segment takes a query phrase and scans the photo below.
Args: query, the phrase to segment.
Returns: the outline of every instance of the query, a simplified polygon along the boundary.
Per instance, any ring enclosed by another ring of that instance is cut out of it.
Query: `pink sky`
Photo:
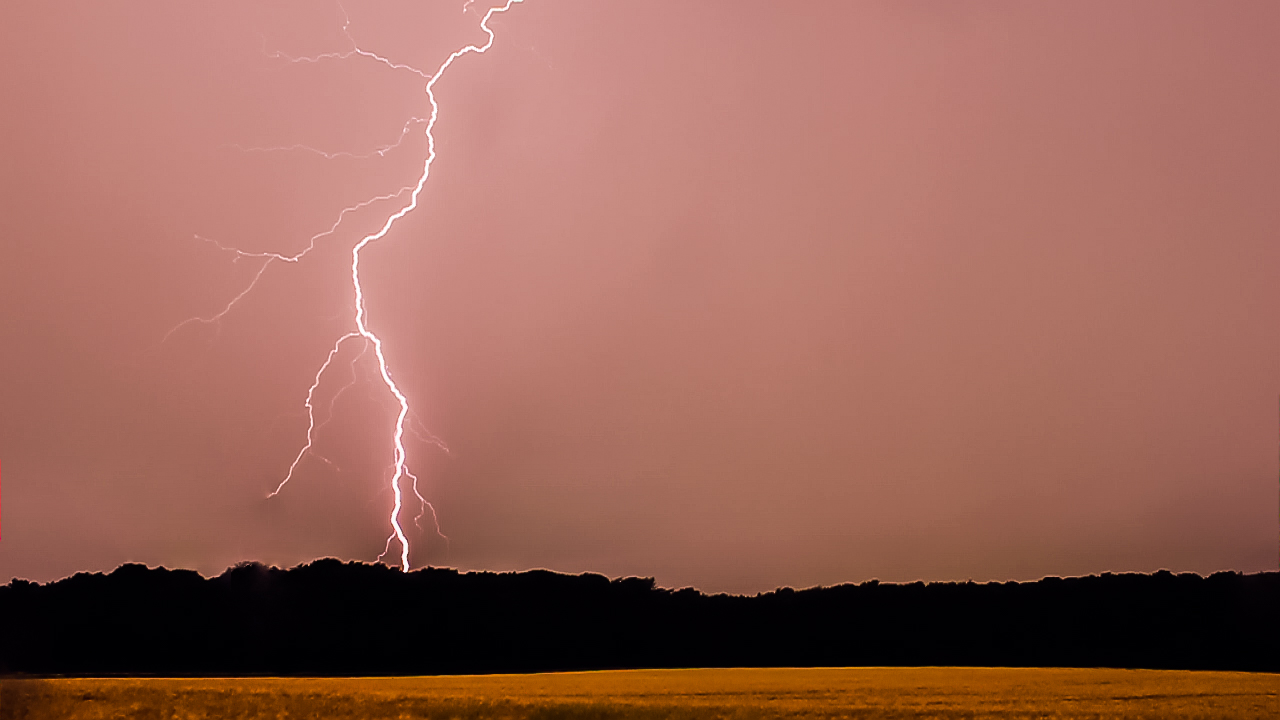
[[[449,444],[449,454],[410,436],[408,456],[451,544],[413,526],[414,504],[405,513],[415,564],[498,570],[534,568],[654,576],[662,585],[745,592],[870,579],[985,580],[1122,571],[1275,570],[1277,555],[1277,418],[1280,377],[1280,9],[1274,2],[693,2],[530,0],[494,20],[495,47],[457,62],[438,84],[437,157],[419,207],[363,256],[369,320],[420,423]],[[188,317],[216,314],[257,271],[195,235],[252,251],[297,252],[350,205],[416,181],[427,147],[419,128],[383,157],[326,159],[306,151],[246,152],[238,148],[301,145],[362,154],[397,140],[407,119],[428,113],[423,78],[363,58],[294,64],[281,57],[349,51],[338,4],[327,2],[84,2],[22,2],[0,24],[0,330],[0,457],[4,470],[0,576],[45,580],[133,561],[214,572],[242,559],[289,565],[324,556],[374,560],[387,540],[393,402],[366,359],[342,354],[316,395],[321,417],[344,385],[311,456],[280,496],[267,500],[306,438],[306,390],[334,340],[351,329],[350,247],[395,208],[385,203],[353,215],[300,264],[273,266],[221,323],[170,329]],[[364,49],[431,71],[457,48],[486,39],[462,1],[351,3],[350,33]]]

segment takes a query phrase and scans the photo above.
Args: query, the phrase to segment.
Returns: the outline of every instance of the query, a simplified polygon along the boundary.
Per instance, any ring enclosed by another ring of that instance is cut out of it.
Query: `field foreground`
[[[8,679],[0,681],[0,720],[42,720],[46,718],[362,718],[429,718],[443,720],[523,719],[740,718],[802,717],[807,718],[1255,718],[1280,716],[1280,675],[1213,672],[1069,669],[933,668],[847,668],[839,669],[710,669],[394,678],[126,679]]]

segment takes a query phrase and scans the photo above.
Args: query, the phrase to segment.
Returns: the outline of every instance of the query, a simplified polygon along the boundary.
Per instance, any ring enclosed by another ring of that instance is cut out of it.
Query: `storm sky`
[[[1273,2],[702,2],[530,0],[491,21],[497,39],[489,53],[461,58],[438,83],[437,156],[418,208],[363,255],[369,321],[414,412],[407,453],[448,543],[406,505],[413,564],[654,576],[661,585],[739,592],[867,580],[1006,580],[1115,571],[1276,569],[1280,317],[1280,6]],[[399,206],[390,200],[351,214],[300,263],[275,263],[219,323],[179,323],[216,314],[251,282],[261,263],[218,248],[294,253],[335,222],[341,209],[415,182],[426,154],[424,78],[362,56],[290,62],[351,49],[337,2],[51,1],[13,3],[0,26],[0,431],[3,489],[0,576],[48,580],[131,561],[216,572],[245,559],[287,566],[325,556],[373,561],[387,543],[394,402],[355,343],[341,353],[318,389],[316,447],[280,496],[267,500],[307,437],[306,391],[336,338],[352,329],[351,247]],[[350,2],[348,31],[361,48],[430,73],[456,48],[486,40],[478,24],[485,2]]]

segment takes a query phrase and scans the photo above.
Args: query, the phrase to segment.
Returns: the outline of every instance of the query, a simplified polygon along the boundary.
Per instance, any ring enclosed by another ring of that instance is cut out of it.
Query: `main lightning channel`
[[[363,237],[352,249],[351,278],[355,299],[355,332],[346,334],[337,340],[308,392],[308,408],[311,422],[306,445],[299,453],[285,478],[270,496],[278,494],[292,477],[298,463],[310,448],[314,426],[314,414],[311,401],[325,371],[344,342],[357,336],[363,337],[373,348],[380,375],[389,392],[395,397],[399,407],[393,434],[394,454],[394,471],[391,481],[394,501],[390,519],[392,530],[387,543],[387,552],[393,539],[400,545],[400,568],[407,573],[410,569],[410,544],[399,522],[403,504],[402,481],[407,477],[413,479],[413,490],[425,508],[430,508],[434,520],[436,511],[417,491],[417,478],[407,469],[407,458],[404,442],[405,424],[410,412],[409,401],[392,377],[385,357],[382,339],[368,328],[364,289],[360,274],[361,253],[370,244],[386,236],[397,221],[418,207],[420,195],[430,175],[430,169],[437,155],[433,130],[438,117],[439,108],[434,92],[435,85],[454,62],[469,53],[484,54],[492,45],[496,36],[487,24],[495,14],[506,12],[525,0],[507,0],[503,6],[490,8],[484,15],[479,25],[488,37],[483,45],[469,45],[452,53],[429,78],[425,89],[431,108],[425,130],[428,143],[428,153],[420,176],[410,195],[409,202],[387,218],[379,230]],[[354,52],[402,69],[394,64],[357,48]],[[268,263],[273,260],[297,261],[293,258],[269,256]]]

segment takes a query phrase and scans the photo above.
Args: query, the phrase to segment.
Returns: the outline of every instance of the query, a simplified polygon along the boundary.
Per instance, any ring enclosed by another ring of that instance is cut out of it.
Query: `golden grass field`
[[[0,720],[143,718],[168,719],[241,718],[382,718],[590,720],[642,718],[938,718],[1280,718],[1280,674],[1074,669],[931,668],[848,668],[844,669],[758,669],[623,671],[521,675],[315,679],[9,679],[0,681]]]

